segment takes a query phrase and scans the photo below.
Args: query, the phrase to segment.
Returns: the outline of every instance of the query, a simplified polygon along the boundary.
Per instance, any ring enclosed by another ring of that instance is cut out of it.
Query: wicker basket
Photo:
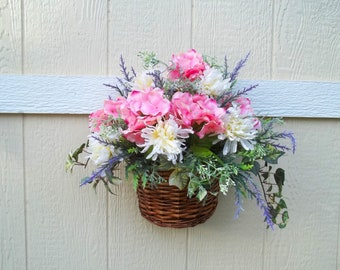
[[[215,211],[218,201],[218,197],[208,193],[207,197],[204,201],[204,203],[200,202],[195,197],[191,198],[187,198],[187,189],[180,190],[175,186],[171,186],[166,182],[164,183],[158,184],[157,188],[153,189],[147,186],[144,189],[141,184],[138,186],[137,191],[140,211],[142,216],[156,225],[164,227],[181,228],[192,227],[205,222]],[[218,181],[215,181],[210,191],[215,192],[219,191]],[[170,171],[160,172],[160,175],[167,180],[169,179]]]

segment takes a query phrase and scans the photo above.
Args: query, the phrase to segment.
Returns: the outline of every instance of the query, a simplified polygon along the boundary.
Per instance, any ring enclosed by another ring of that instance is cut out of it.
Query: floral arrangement
[[[89,115],[89,127],[91,132],[86,143],[68,155],[66,166],[71,172],[75,165],[87,166],[89,159],[95,164],[93,174],[81,180],[81,185],[92,183],[95,188],[100,181],[113,194],[111,187],[120,181],[113,171],[124,161],[126,177],[132,179],[135,189],[141,181],[143,187],[147,185],[154,186],[166,180],[160,176],[159,171],[171,171],[168,185],[174,185],[181,189],[187,188],[187,195],[202,201],[206,198],[213,181],[218,181],[220,192],[226,196],[231,187],[235,192],[236,218],[242,210],[243,198],[254,198],[261,209],[268,227],[278,226],[284,228],[289,218],[286,204],[282,196],[285,174],[282,168],[273,169],[272,164],[277,164],[280,157],[289,150],[295,151],[295,140],[291,132],[274,132],[274,125],[284,123],[280,118],[256,118],[249,99],[246,94],[257,86],[255,84],[243,89],[237,89],[237,77],[240,69],[244,66],[249,54],[237,64],[233,70],[229,72],[227,58],[220,66],[213,57],[203,56],[192,49],[187,52],[173,55],[168,64],[158,60],[154,53],[143,52],[139,54],[143,61],[145,70],[137,75],[134,69],[128,70],[122,57],[119,62],[123,76],[116,79],[116,84],[105,84],[120,94],[116,99],[109,97],[104,101],[103,108]],[[291,147],[281,143],[281,139],[288,139]],[[86,162],[81,162],[79,158],[81,153],[85,154]]]

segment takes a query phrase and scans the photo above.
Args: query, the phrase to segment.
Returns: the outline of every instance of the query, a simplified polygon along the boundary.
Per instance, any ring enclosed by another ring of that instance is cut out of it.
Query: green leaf
[[[267,192],[271,192],[272,191],[272,187],[273,187],[271,184],[267,190]]]
[[[79,154],[80,154],[82,153],[84,148],[85,148],[86,144],[84,143],[73,152],[72,156],[76,162],[77,161],[78,161]]]
[[[241,164],[239,165],[240,169],[241,169],[245,171],[248,171],[252,169],[253,167],[253,165],[251,164]]]
[[[252,168],[251,169],[251,170],[255,176],[256,175],[259,173],[260,169],[260,164],[256,161],[255,161]]]
[[[282,220],[285,224],[287,222],[289,218],[288,211],[284,211],[282,215]]]
[[[282,199],[281,198],[278,204],[282,209],[286,209],[285,208],[287,209],[287,206],[284,200]]]
[[[205,147],[201,146],[193,145],[194,146],[190,146],[192,147],[190,148],[194,155],[198,157],[205,158],[209,157],[210,156],[214,155],[214,153],[209,149]]]
[[[282,229],[286,227],[286,223],[281,223],[277,226],[281,229]]]
[[[264,180],[268,179],[269,176],[269,172],[264,172],[261,174],[264,179]]]
[[[188,176],[187,172],[183,171],[179,169],[176,169],[170,174],[169,179],[169,185],[173,185],[178,187],[181,190],[183,190],[187,185],[189,179]]]
[[[282,151],[278,150],[271,146],[268,153],[267,154],[264,158],[265,161],[271,164],[276,164],[278,163],[278,159],[285,153]]]
[[[66,171],[70,171],[72,174],[73,167],[74,167],[76,163],[72,157],[72,156],[71,152],[67,157],[66,164],[65,162],[65,167]]]
[[[200,201],[201,201],[205,198],[207,194],[207,190],[202,187],[201,186],[197,195],[197,197],[199,200]]]
[[[278,186],[279,190],[279,194],[281,194],[282,190],[282,186],[284,185],[285,176],[285,172],[282,168],[278,168],[274,174],[274,178],[276,183]]]

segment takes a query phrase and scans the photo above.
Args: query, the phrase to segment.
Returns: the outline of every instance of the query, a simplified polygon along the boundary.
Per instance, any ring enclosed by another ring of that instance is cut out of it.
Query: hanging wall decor
[[[237,77],[249,55],[239,61],[233,70],[229,70],[226,57],[220,64],[214,58],[202,55],[192,49],[184,53],[174,54],[168,62],[160,61],[154,53],[146,52],[138,53],[144,64],[145,71],[138,73],[133,69],[128,70],[122,57],[119,62],[123,76],[115,79],[115,83],[106,85],[120,95],[116,98],[108,97],[104,102],[103,108],[89,115],[90,133],[86,142],[68,156],[66,166],[71,172],[75,165],[87,166],[89,160],[96,166],[91,175],[82,179],[81,185],[91,184],[95,187],[102,182],[110,193],[113,187],[120,182],[114,171],[122,162],[125,167],[126,179],[132,181],[138,197],[141,215],[156,225],[177,228],[191,227],[204,222],[213,214],[217,205],[219,193],[226,195],[234,191],[235,203],[235,217],[238,217],[242,209],[243,198],[253,198],[262,211],[268,227],[278,226],[284,228],[289,218],[287,207],[282,194],[285,177],[284,170],[276,166],[280,157],[290,150],[295,151],[295,139],[291,132],[275,131],[275,126],[284,122],[279,118],[256,117],[247,93],[257,87],[251,84],[248,88],[238,88]],[[289,146],[280,141],[288,140]]]

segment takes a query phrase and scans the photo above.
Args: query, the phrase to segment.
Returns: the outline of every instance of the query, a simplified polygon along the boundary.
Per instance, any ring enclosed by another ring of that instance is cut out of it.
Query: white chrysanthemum
[[[223,150],[223,154],[226,155],[229,153],[235,153],[237,150],[237,143],[240,142],[242,146],[245,150],[250,150],[254,149],[255,140],[253,141],[258,131],[254,129],[254,123],[252,118],[246,117],[240,115],[240,108],[233,106],[227,110],[227,113],[223,119],[225,131],[223,134],[219,134],[218,137],[219,140],[226,140]]]
[[[148,126],[142,130],[142,137],[146,141],[142,144],[138,144],[138,146],[145,148],[140,152],[144,153],[151,149],[151,151],[146,158],[149,159],[156,160],[159,155],[165,155],[170,162],[171,160],[173,164],[176,164],[178,156],[180,162],[182,159],[182,153],[186,148],[184,143],[186,138],[188,138],[190,133],[193,133],[192,129],[184,129],[179,126],[173,118],[164,121],[158,120],[157,126]]]
[[[144,72],[137,76],[134,81],[133,88],[134,89],[140,90],[144,90],[154,86],[153,78],[151,75],[147,75],[153,71],[144,71]]]
[[[98,136],[92,134],[92,135],[89,136],[89,144],[87,148],[88,153],[89,151],[89,155],[88,157],[93,161],[95,165],[99,166],[103,164],[113,157],[115,150],[114,146],[100,141]]]
[[[200,86],[200,92],[204,94],[206,94],[210,96],[218,96],[222,95],[224,91],[230,88],[230,83],[228,79],[223,79],[223,75],[221,71],[217,69],[213,68],[209,68],[207,69],[206,69],[201,77]]]

